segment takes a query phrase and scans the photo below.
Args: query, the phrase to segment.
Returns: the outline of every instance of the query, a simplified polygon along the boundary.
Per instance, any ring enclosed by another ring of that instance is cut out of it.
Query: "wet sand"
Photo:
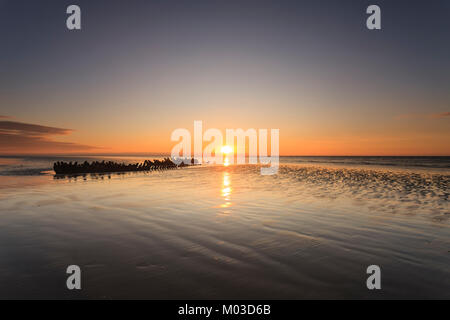
[[[222,299],[385,298],[450,298],[450,244],[448,190],[450,175],[446,172],[358,167],[307,166],[299,164],[282,164],[277,176],[260,176],[258,166],[198,167],[162,172],[80,176],[76,178],[55,179],[52,175],[9,177],[0,177],[0,298],[93,298]],[[66,267],[72,263],[82,268],[82,291],[70,291],[65,288]],[[366,288],[366,267],[372,264],[380,265],[382,272],[382,291],[371,291]]]

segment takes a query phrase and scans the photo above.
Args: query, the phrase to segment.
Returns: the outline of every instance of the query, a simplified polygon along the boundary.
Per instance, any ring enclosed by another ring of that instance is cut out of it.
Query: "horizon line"
[[[4,154],[0,153],[0,157],[28,156],[167,156],[171,157],[171,154],[166,152],[129,152],[107,153],[78,153],[74,152],[72,153],[6,153]],[[279,155],[279,157],[450,157],[450,154],[432,154],[426,155],[422,154],[410,155],[397,155],[393,154],[387,155],[337,155],[333,154],[327,155],[313,155],[309,154],[303,155],[300,154],[296,155],[289,154],[285,155]],[[195,156],[191,155],[192,159]],[[249,157],[246,154],[245,157]]]

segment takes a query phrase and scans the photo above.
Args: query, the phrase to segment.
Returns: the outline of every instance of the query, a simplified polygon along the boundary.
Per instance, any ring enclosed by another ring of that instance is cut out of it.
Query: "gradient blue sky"
[[[280,128],[280,154],[318,155],[450,155],[450,0],[417,1],[335,1],[261,1],[196,1],[99,1],[46,1],[0,0],[0,145],[0,153],[143,152],[166,152],[171,150],[170,133],[181,126],[192,130],[193,120],[203,120],[205,128]],[[82,9],[82,31],[66,30],[66,6],[77,3]],[[380,5],[382,12],[382,30],[371,31],[366,28],[366,7],[371,4]]]

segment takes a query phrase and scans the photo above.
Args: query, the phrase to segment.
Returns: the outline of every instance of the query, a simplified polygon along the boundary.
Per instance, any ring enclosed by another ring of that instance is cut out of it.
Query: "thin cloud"
[[[45,126],[36,124],[32,124],[12,121],[0,121],[0,152],[5,153],[42,153],[65,152],[70,152],[86,150],[100,149],[96,147],[70,142],[61,142],[52,140],[52,136],[59,135],[67,135],[73,132],[73,130],[69,129]],[[4,118],[7,116],[2,116],[0,117]]]
[[[395,117],[397,119],[441,119],[446,117],[450,117],[450,112],[442,112],[444,113],[428,114],[401,114]]]
[[[442,112],[444,113],[433,114],[430,116],[434,119],[439,119],[447,117],[450,117],[450,112]]]
[[[44,126],[40,125],[23,123],[19,122],[11,121],[0,121],[0,132],[3,131],[19,134],[40,135],[65,135],[70,134],[73,130],[69,129],[65,129],[53,127]]]

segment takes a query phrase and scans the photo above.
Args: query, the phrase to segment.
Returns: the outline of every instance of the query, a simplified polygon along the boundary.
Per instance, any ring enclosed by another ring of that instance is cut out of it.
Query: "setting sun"
[[[230,146],[224,145],[226,146],[222,146],[221,151],[222,153],[227,155],[228,154],[232,153],[233,151],[233,150]]]

